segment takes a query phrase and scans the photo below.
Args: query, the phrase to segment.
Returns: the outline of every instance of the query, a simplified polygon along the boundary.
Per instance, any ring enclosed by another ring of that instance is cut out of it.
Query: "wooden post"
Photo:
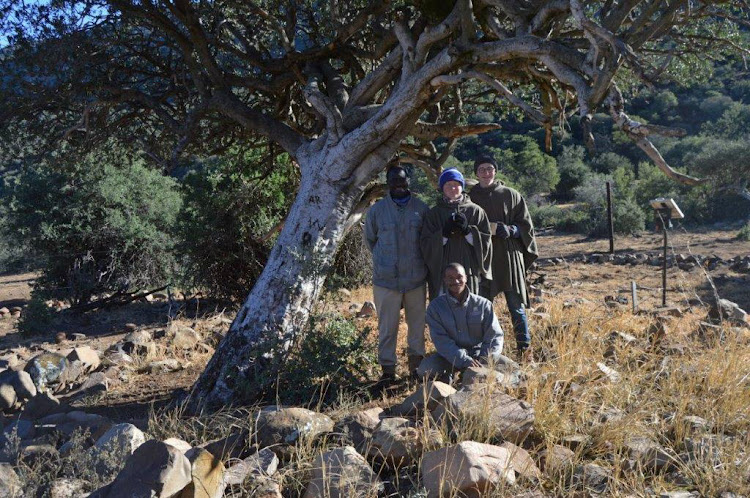
[[[667,221],[662,217],[663,239],[663,254],[662,277],[663,291],[662,302],[662,306],[666,308],[667,278],[667,259],[668,237]]]
[[[634,314],[638,312],[638,308],[637,286],[635,281],[631,281],[631,292],[632,310]]]
[[[607,203],[607,208],[609,239],[609,253],[614,255],[614,239],[613,220],[612,201],[611,186],[611,182],[607,181],[606,183]]]

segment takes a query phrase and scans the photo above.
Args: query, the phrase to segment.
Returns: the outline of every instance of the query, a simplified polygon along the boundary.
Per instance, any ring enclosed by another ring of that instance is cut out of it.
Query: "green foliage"
[[[587,233],[589,214],[585,206],[572,206],[563,208],[556,205],[548,205],[538,206],[534,204],[529,204],[529,210],[535,227],[541,228],[548,227],[553,227],[558,230],[565,232],[582,233]]]
[[[613,152],[605,152],[595,157],[591,164],[594,171],[600,173],[608,174],[612,173],[619,168],[633,170],[633,166],[629,159],[626,158]]]
[[[638,205],[633,197],[634,193],[631,189],[633,174],[625,168],[619,167],[610,178],[603,175],[591,175],[575,192],[576,200],[586,206],[588,217],[582,226],[587,234],[594,236],[607,236],[608,228],[606,197],[606,180],[612,181],[613,224],[616,233],[630,234],[644,229],[645,222],[645,213]]]
[[[750,105],[734,103],[723,112],[720,118],[713,122],[705,123],[702,128],[705,133],[711,136],[720,137],[728,139],[740,139],[744,137],[750,137]]]
[[[493,156],[498,163],[499,169],[498,173],[501,180],[506,179],[505,183],[516,188],[525,196],[531,196],[535,194],[551,192],[559,182],[560,176],[555,158],[544,153],[535,140],[528,136],[516,135],[508,143],[506,149],[488,148],[486,152]]]
[[[749,222],[739,230],[737,234],[737,239],[743,241],[750,241],[750,222]]]
[[[93,154],[71,167],[56,170],[44,166],[30,167],[23,172],[13,193],[9,215],[9,223],[19,239],[44,260],[42,275],[37,282],[38,288],[46,293],[78,303],[87,302],[93,295],[105,292],[126,291],[167,282],[174,269],[172,229],[181,203],[181,199],[174,180],[146,167],[138,161],[131,162],[123,158],[120,164],[101,162]]]
[[[46,334],[49,330],[54,320],[54,311],[47,306],[42,296],[37,292],[32,292],[31,298],[23,312],[17,326],[19,332],[22,336],[27,337]]]
[[[581,185],[591,173],[591,171],[584,161],[585,151],[583,147],[577,146],[565,146],[558,158],[558,167],[560,179],[555,189],[554,196],[558,201],[570,201],[573,197],[574,189]]]
[[[286,369],[280,373],[278,394],[283,403],[303,403],[315,400],[326,401],[333,401],[343,389],[358,385],[364,379],[369,378],[377,366],[377,345],[369,327],[359,330],[355,322],[336,314],[326,313],[311,316],[308,326],[308,330],[286,364]]]
[[[278,158],[272,168],[266,171],[259,154],[252,153],[233,160],[214,158],[192,164],[183,181],[184,205],[179,215],[178,226],[184,281],[186,285],[208,291],[214,297],[238,301],[244,299],[264,267],[273,241],[269,238],[263,239],[282,219],[291,204],[296,187],[296,177],[286,156]]]

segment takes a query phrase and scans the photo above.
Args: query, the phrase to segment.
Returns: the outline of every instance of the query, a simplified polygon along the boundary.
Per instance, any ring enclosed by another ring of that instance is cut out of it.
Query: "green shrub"
[[[238,160],[212,158],[192,164],[183,181],[184,203],[179,216],[178,229],[182,259],[183,281],[186,286],[201,289],[218,298],[239,301],[245,298],[263,269],[276,236],[266,237],[282,219],[292,201],[296,186],[296,178],[287,159],[279,160],[265,176],[263,170],[266,166],[258,153],[251,153]]]
[[[355,322],[333,313],[325,313],[311,316],[306,333],[286,364],[286,369],[279,374],[278,394],[284,403],[304,403],[312,401],[334,401],[342,390],[354,387],[370,376],[377,367],[377,344],[369,327],[359,330]]]
[[[39,166],[26,169],[14,190],[9,214],[9,222],[17,237],[43,259],[42,275],[37,282],[37,288],[50,295],[69,300],[75,304],[87,302],[93,295],[106,292],[125,291],[163,284],[169,280],[174,270],[173,244],[172,233],[181,199],[174,180],[137,162],[131,162],[123,158],[119,164],[103,162],[93,155],[72,167],[56,170]]]
[[[747,224],[738,231],[737,238],[739,240],[746,241],[750,241],[750,222],[747,223]]]
[[[589,215],[585,206],[575,206],[563,208],[555,205],[536,206],[531,204],[529,208],[532,219],[535,227],[539,228],[552,227],[563,232],[582,233],[587,233],[588,228],[587,224]]]
[[[559,201],[570,201],[574,195],[574,189],[581,185],[592,172],[585,163],[584,160],[585,151],[583,147],[577,146],[566,146],[558,158],[558,166],[560,179],[555,189],[554,196]]]
[[[32,296],[29,302],[23,311],[17,326],[19,332],[22,336],[27,337],[46,334],[49,330],[53,322],[55,313],[46,304],[42,296],[37,292],[32,292]]]
[[[612,181],[613,200],[613,228],[616,233],[631,234],[643,229],[645,225],[645,214],[634,198],[632,173],[621,167],[617,169],[610,178],[603,175],[593,175],[576,189],[576,200],[586,206],[588,216],[582,220],[581,229],[587,234],[592,236],[601,237],[608,235],[608,226],[606,196],[606,181]]]

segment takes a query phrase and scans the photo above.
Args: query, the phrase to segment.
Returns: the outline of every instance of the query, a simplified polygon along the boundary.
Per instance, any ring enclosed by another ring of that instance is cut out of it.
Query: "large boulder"
[[[452,394],[456,393],[456,389],[447,384],[437,381],[432,381],[422,385],[399,405],[395,406],[391,411],[394,415],[407,416],[415,414],[422,411],[426,408],[429,411],[434,410],[441,401]]]
[[[91,450],[96,472],[100,475],[105,475],[111,473],[119,468],[122,462],[132,455],[139,447],[145,443],[145,436],[143,432],[134,425],[126,423],[123,423],[114,425],[97,440]]]
[[[449,396],[434,410],[433,414],[440,424],[445,420],[449,426],[456,428],[466,424],[478,424],[486,429],[490,435],[499,435],[505,440],[516,443],[520,443],[532,432],[535,418],[534,411],[531,405],[524,401],[512,397],[501,391],[501,387],[490,384],[475,384],[470,386],[463,387],[455,393]]]
[[[139,446],[127,460],[125,466],[108,488],[106,498],[169,498],[174,497],[188,485],[192,482],[191,469],[191,464],[187,457],[177,449],[160,441],[150,440]]]
[[[346,498],[350,497],[367,498],[376,498],[384,486],[363,456],[350,446],[329,451],[318,456],[312,465],[312,476],[303,498]]]
[[[436,498],[458,494],[467,497],[479,497],[484,496],[495,486],[506,484],[511,485],[515,483],[515,473],[513,469],[511,455],[508,449],[492,445],[469,441],[465,441],[458,444],[433,451],[424,454],[421,465],[421,473],[423,485],[427,490],[429,498]]]
[[[65,383],[67,380],[67,370],[69,366],[69,362],[66,357],[57,353],[50,352],[46,352],[36,356],[29,361],[24,369],[30,376],[35,386],[38,391],[45,391],[49,386],[60,383]]]
[[[375,429],[368,452],[371,457],[378,457],[395,466],[407,465],[417,459],[425,447],[434,447],[442,444],[442,437],[438,431],[422,426],[418,426],[413,422],[404,418],[395,417],[383,419]]]
[[[326,415],[302,408],[295,407],[287,408],[275,406],[262,408],[257,419],[255,436],[260,447],[268,447],[281,457],[288,457],[297,443],[312,439],[322,434],[332,432],[334,425],[333,420]]]
[[[224,495],[224,491],[226,486],[225,477],[225,468],[221,460],[212,455],[207,451],[201,448],[196,448],[187,452],[185,455],[191,463],[191,481],[182,491],[180,498],[220,498]]]

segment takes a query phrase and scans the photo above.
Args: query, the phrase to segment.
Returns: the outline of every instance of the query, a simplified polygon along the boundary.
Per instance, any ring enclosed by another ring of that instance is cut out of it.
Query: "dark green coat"
[[[483,188],[479,185],[474,186],[469,194],[472,201],[483,208],[491,222],[495,223],[500,222],[510,225],[515,225],[519,227],[521,238],[502,239],[493,233],[492,238],[492,280],[490,284],[491,293],[489,297],[495,297],[498,293],[508,290],[513,290],[519,293],[525,305],[529,306],[529,299],[525,281],[527,268],[538,258],[538,253],[532,221],[524,199],[518,191],[496,182],[487,188]]]
[[[450,263],[459,263],[465,267],[467,274],[467,285],[472,293],[479,294],[479,283],[481,278],[492,279],[490,264],[492,258],[489,222],[487,216],[481,208],[469,200],[465,193],[457,203],[449,203],[443,198],[425,215],[421,235],[421,248],[423,257],[428,269],[428,283],[431,300],[439,295],[442,285],[442,271]],[[452,237],[443,245],[443,225],[456,210],[466,215],[473,241],[473,246],[462,236]]]

